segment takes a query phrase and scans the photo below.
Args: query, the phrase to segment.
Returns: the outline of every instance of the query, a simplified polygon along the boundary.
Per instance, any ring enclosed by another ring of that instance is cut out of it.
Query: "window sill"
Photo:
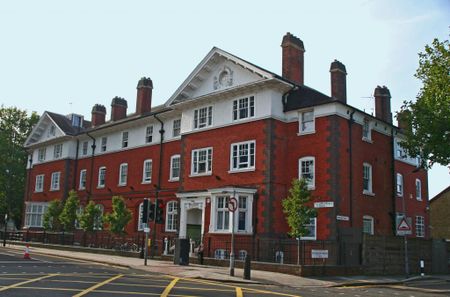
[[[422,198],[417,198],[416,196],[416,200],[421,202],[422,200],[423,202]]]
[[[167,230],[166,228],[165,232],[177,232],[177,230]]]
[[[316,189],[315,186],[307,186],[307,189],[310,190],[315,190]]]
[[[104,186],[97,186],[97,189],[104,189],[106,187]]]
[[[373,142],[374,141],[369,138],[363,137],[362,140],[364,141],[372,144]]]
[[[371,196],[375,196],[375,193],[364,190],[363,193],[364,195]]]
[[[397,198],[403,198],[403,194],[396,193]]]
[[[300,237],[300,240],[309,240],[310,241],[317,240],[317,238],[315,237]]]
[[[58,188],[56,189],[50,189],[51,192],[57,191],[61,190]]]
[[[80,188],[77,190],[81,191],[86,190],[85,186],[84,188]]]
[[[125,187],[128,185],[126,184],[118,184],[117,187]]]
[[[196,174],[192,174],[192,173],[188,176],[190,177],[198,177],[207,176],[211,176],[212,174],[212,172],[208,172],[206,173]]]
[[[212,234],[231,234],[231,230],[224,231],[220,230],[212,230],[208,232]],[[234,234],[237,235],[253,235],[253,233],[249,231],[239,231],[239,232],[235,230]]]
[[[151,180],[149,181],[142,181],[141,184],[151,184]]]
[[[256,170],[254,167],[252,168],[237,169],[228,171],[229,174],[239,173],[246,172],[252,172]]]
[[[175,182],[179,181],[179,178],[172,178],[167,181],[171,182]]]
[[[40,191],[34,191],[34,193],[43,193],[43,190],[38,190]]]
[[[299,132],[298,131],[297,136],[301,136],[306,135],[315,134],[316,131],[314,130],[312,131]]]

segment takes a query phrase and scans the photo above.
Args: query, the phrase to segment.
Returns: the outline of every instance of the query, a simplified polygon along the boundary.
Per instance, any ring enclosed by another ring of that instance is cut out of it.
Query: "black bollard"
[[[244,270],[243,279],[250,280],[251,278],[251,259],[249,255],[247,254],[245,257],[244,266]]]

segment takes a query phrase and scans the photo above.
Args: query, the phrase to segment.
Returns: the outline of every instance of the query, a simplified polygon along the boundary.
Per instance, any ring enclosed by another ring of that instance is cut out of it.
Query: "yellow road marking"
[[[98,283],[95,285],[91,287],[86,289],[78,294],[77,294],[72,297],[79,297],[85,295],[90,292],[106,284],[119,278],[123,276],[122,274],[119,274],[100,283]]]
[[[175,280],[174,278],[161,294],[161,297],[167,297],[170,292],[177,282],[178,282],[179,278],[175,278]]]
[[[240,287],[236,287],[236,297],[243,297],[242,289]]]
[[[15,289],[25,289],[38,290],[42,290],[59,291],[72,291],[77,292],[81,291],[81,289],[69,288],[45,287],[28,287],[24,286],[26,287],[20,287]]]
[[[20,286],[26,284],[33,282],[34,282],[51,277],[58,275],[59,274],[51,274],[40,277],[22,282],[7,286],[1,288],[0,291],[3,291]]]

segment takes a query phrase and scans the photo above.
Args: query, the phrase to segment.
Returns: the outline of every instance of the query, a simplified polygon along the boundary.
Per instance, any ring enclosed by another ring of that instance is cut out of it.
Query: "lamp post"
[[[6,245],[6,240],[7,224],[8,214],[6,213],[4,217],[4,225],[5,223],[4,230],[3,246],[4,248]]]
[[[231,197],[228,204],[228,208],[231,213],[231,242],[230,261],[230,265],[229,270],[230,276],[234,276],[235,253],[234,252],[234,219],[235,215],[234,214],[236,210],[238,207],[238,203],[236,197],[236,192],[237,191],[233,190],[233,197]]]

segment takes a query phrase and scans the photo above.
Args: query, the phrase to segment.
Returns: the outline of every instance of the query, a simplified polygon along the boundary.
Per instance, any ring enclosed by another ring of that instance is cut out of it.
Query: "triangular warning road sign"
[[[399,224],[397,228],[400,231],[407,231],[411,230],[411,229],[407,222],[405,218],[402,218],[402,219]]]

